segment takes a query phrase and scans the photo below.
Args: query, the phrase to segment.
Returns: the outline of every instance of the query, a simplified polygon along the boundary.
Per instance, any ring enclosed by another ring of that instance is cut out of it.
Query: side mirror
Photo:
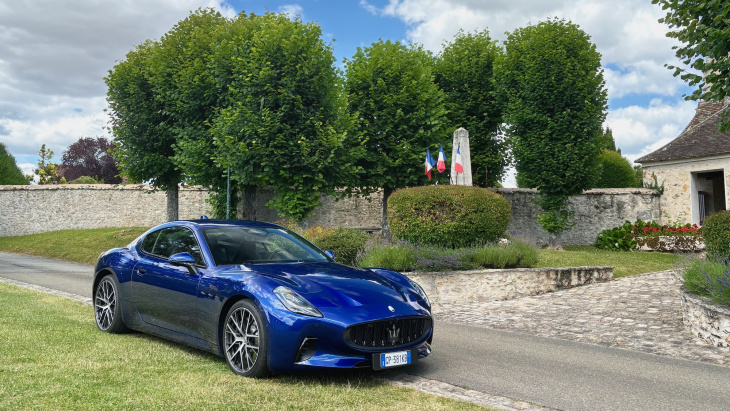
[[[324,253],[330,258],[334,261],[335,259],[335,253],[333,251],[329,250],[325,250]]]
[[[173,265],[178,266],[182,266],[187,267],[191,274],[192,275],[197,273],[197,269],[195,266],[196,263],[194,257],[189,253],[185,252],[181,252],[173,255],[169,257],[169,262]]]

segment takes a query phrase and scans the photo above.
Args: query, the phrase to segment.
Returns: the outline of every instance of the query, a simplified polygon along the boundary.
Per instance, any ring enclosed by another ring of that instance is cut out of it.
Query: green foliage
[[[543,229],[551,233],[558,233],[566,230],[575,225],[572,218],[574,214],[569,210],[562,208],[560,209],[549,209],[546,212],[538,213],[537,220]]]
[[[651,180],[649,183],[645,183],[642,179],[642,183],[643,187],[656,190],[660,195],[664,192],[665,188],[664,186],[664,182],[661,183],[661,186],[658,182],[656,175],[653,172],[651,176]]]
[[[20,169],[17,165],[16,161],[13,155],[9,153],[5,144],[0,142],[0,185],[29,185],[29,180],[25,177]]]
[[[703,235],[707,249],[707,255],[709,259],[713,259],[717,261],[730,261],[730,211],[724,210],[713,214],[706,218],[703,225]]]
[[[415,243],[448,247],[462,247],[480,244],[497,240],[504,234],[511,214],[510,204],[501,196],[483,188],[460,186],[440,186],[417,187],[399,190],[393,193],[388,205],[390,225],[394,238]]]
[[[597,181],[593,184],[595,188],[617,188],[636,187],[636,182],[635,171],[632,167],[630,162],[618,152],[604,149],[598,158],[598,166],[599,168]]]
[[[594,177],[607,101],[599,53],[587,34],[574,24],[557,19],[518,29],[507,36],[505,56],[495,68],[495,76],[507,103],[506,120],[516,162],[516,168],[522,186],[537,188],[540,195],[539,206],[552,215],[544,222],[557,221],[566,213],[567,199],[590,187]],[[555,228],[566,228],[569,224],[551,224]]]
[[[348,265],[354,265],[358,255],[364,248],[366,243],[370,237],[367,233],[357,229],[339,228],[334,228],[315,238],[310,238],[303,234],[307,238],[321,249],[333,251],[337,262]]]
[[[70,184],[102,184],[103,182],[104,181],[99,181],[93,178],[94,177],[85,176],[81,176],[76,179],[69,182],[67,183]]]
[[[639,164],[637,164],[633,166],[635,182],[635,187],[642,187],[644,186],[643,173],[643,167]]]
[[[621,149],[616,147],[614,138],[611,130],[607,127],[603,132],[600,143],[599,142],[599,147],[605,150],[609,150],[617,152],[621,155]]]
[[[630,221],[626,221],[622,226],[611,229],[604,230],[599,234],[595,243],[595,247],[615,251],[632,251],[636,248],[637,244],[632,233],[632,224]]]
[[[666,35],[680,41],[683,45],[676,48],[676,55],[688,69],[670,65],[666,66],[674,71],[674,76],[680,77],[691,86],[697,86],[696,90],[686,98],[692,100],[721,101],[730,95],[730,57],[730,2],[714,0],[708,1],[652,0],[652,4],[659,4],[666,13],[665,17],[659,20],[668,25],[671,30]],[[720,127],[722,132],[730,129],[730,112],[726,108]]]
[[[722,305],[730,306],[730,268],[727,264],[727,259],[722,262],[717,262],[710,260],[703,260],[697,259],[692,261],[690,265],[686,270],[683,276],[683,286],[690,292],[702,296],[708,296],[714,303]]]
[[[354,118],[353,132],[361,138],[366,149],[364,156],[358,163],[364,172],[360,178],[361,187],[384,188],[386,192],[384,201],[387,205],[388,196],[394,189],[424,184],[429,181],[422,171],[426,149],[430,147],[433,154],[438,148],[438,142],[446,138],[444,94],[433,81],[433,59],[428,52],[417,46],[407,46],[397,42],[379,41],[366,48],[359,48],[353,57],[345,63],[345,87],[350,111]]]
[[[415,245],[403,242],[391,245],[376,243],[368,246],[363,254],[358,260],[358,265],[362,267],[376,267],[390,269],[396,271],[411,271],[432,272],[486,268],[534,267],[538,262],[539,253],[536,247],[519,241],[512,241],[507,244],[490,244],[480,247],[457,248]]]
[[[445,93],[448,110],[447,119],[451,131],[463,126],[469,133],[472,170],[475,176],[484,176],[487,169],[487,182],[482,178],[473,179],[480,186],[495,187],[502,178],[506,168],[510,162],[506,140],[499,131],[502,120],[504,106],[497,97],[496,87],[493,76],[494,61],[502,54],[502,49],[490,37],[488,31],[466,33],[459,31],[451,43],[446,44],[442,52],[437,58],[434,73],[436,82]]]
[[[39,177],[38,184],[40,185],[55,184],[65,184],[66,182],[65,178],[60,177],[60,179],[56,170],[57,164],[50,162],[54,153],[52,150],[46,148],[44,143],[39,151],[40,158],[37,164],[37,167],[33,173]]]

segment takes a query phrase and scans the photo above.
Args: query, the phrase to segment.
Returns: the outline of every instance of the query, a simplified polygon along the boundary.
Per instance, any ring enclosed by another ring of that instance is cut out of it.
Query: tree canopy
[[[37,163],[37,167],[33,173],[39,177],[38,184],[40,185],[55,184],[66,184],[66,178],[59,176],[56,169],[58,165],[50,161],[53,157],[54,153],[51,149],[47,149],[45,144],[44,143],[39,151],[39,160]]]
[[[488,31],[470,33],[459,32],[450,43],[446,44],[443,50],[436,60],[435,70],[435,81],[445,93],[448,123],[451,131],[463,126],[469,133],[470,151],[474,182],[480,186],[495,187],[504,175],[506,167],[510,164],[507,143],[499,128],[502,123],[504,106],[498,98],[493,76],[493,66],[495,61],[503,52],[496,42],[490,38]],[[482,178],[486,173],[487,179]]]
[[[505,55],[498,66],[497,78],[507,102],[506,120],[516,162],[516,170],[523,182],[538,189],[540,198],[538,203],[545,212],[538,218],[543,227],[550,232],[560,232],[570,226],[570,215],[567,209],[568,197],[582,192],[593,184],[607,100],[599,54],[586,33],[573,23],[555,19],[518,29],[508,35],[505,45]]]
[[[0,185],[28,185],[29,183],[28,179],[24,176],[22,172],[18,166],[14,157],[7,149],[6,145],[4,143],[0,143]]]
[[[381,40],[365,48],[359,48],[351,60],[346,61],[345,86],[350,112],[354,117],[353,132],[362,138],[366,151],[358,163],[364,171],[360,178],[363,187],[384,188],[383,208],[383,227],[387,236],[387,198],[393,190],[426,183],[427,179],[422,171],[427,147],[436,150],[439,142],[450,138],[446,132],[446,110],[444,104],[444,94],[433,81],[433,57],[419,46],[407,46],[401,43]]]
[[[674,76],[679,76],[691,86],[697,86],[696,90],[686,98],[693,100],[721,101],[730,95],[730,2],[717,0],[705,1],[652,0],[652,4],[659,4],[666,13],[665,17],[659,20],[668,25],[671,30],[666,35],[671,38],[677,38],[683,45],[676,48],[676,55],[684,64],[705,74],[696,74],[685,68],[668,65],[669,68],[674,70]],[[723,121],[719,124],[721,131],[730,130],[730,120],[728,109],[723,114]]]
[[[68,181],[76,180],[83,176],[90,177],[98,181],[108,184],[119,184],[123,180],[119,176],[119,170],[116,161],[110,152],[114,146],[110,141],[102,137],[93,138],[89,137],[83,137],[71,144],[62,155],[61,167],[63,176]]]

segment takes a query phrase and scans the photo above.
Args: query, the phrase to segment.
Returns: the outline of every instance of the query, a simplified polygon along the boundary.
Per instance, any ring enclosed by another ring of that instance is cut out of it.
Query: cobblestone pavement
[[[692,335],[683,327],[680,284],[673,271],[665,271],[621,278],[609,282],[587,285],[565,290],[512,300],[481,303],[471,302],[453,304],[435,305],[433,309],[436,321],[449,321],[490,328],[526,332],[542,336],[603,345],[692,360],[725,365],[730,365],[730,351],[715,347]]]

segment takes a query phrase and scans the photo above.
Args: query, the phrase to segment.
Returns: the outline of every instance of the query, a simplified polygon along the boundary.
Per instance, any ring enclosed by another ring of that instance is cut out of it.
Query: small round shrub
[[[598,157],[599,173],[594,188],[623,188],[636,186],[636,173],[628,160],[615,151],[608,150],[604,150]]]
[[[715,261],[726,262],[730,261],[730,211],[724,210],[713,214],[706,218],[703,225],[703,235],[707,249],[707,257]]]
[[[101,184],[104,182],[96,180],[92,177],[88,176],[81,176],[76,179],[69,182],[68,184]]]
[[[479,245],[497,240],[505,233],[511,214],[510,206],[505,198],[484,188],[448,185],[450,186],[426,186],[403,189],[395,191],[388,200],[388,217],[390,229],[394,238],[414,243],[455,248]]]

